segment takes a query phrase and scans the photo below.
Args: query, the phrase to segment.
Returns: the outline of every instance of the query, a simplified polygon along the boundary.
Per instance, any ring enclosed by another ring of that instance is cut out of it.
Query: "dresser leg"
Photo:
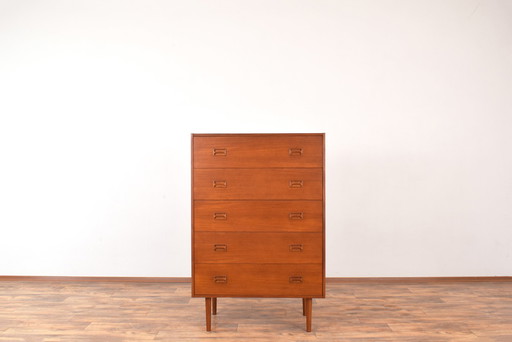
[[[205,298],[205,302],[206,320],[206,331],[211,331],[211,315],[212,305],[211,307],[212,302],[212,298]]]
[[[306,298],[302,298],[302,302],[303,316],[306,316]]]
[[[213,297],[212,300],[212,314],[215,315],[217,314],[217,297]]]
[[[311,332],[312,320],[312,298],[305,298],[306,319],[306,330],[307,332]]]

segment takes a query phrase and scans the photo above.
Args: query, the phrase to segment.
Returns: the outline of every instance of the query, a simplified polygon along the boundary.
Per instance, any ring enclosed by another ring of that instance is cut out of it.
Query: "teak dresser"
[[[324,205],[324,134],[192,134],[192,297],[205,297],[206,313],[206,330],[211,331],[211,314],[217,314],[217,297],[285,297],[302,298],[303,313],[306,317],[306,330],[311,332],[312,298],[325,298]]]

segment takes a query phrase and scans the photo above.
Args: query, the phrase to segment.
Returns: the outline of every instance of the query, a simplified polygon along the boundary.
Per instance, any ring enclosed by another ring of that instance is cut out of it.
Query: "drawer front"
[[[322,249],[323,244],[322,233],[261,233],[239,232],[196,232],[194,235],[194,262],[199,263],[318,263],[322,263],[323,254]]]
[[[194,231],[284,231],[307,232],[322,232],[323,218],[323,206],[322,201],[194,201]]]
[[[317,297],[324,297],[322,264],[194,264],[194,296],[209,297],[234,296],[243,297],[304,297],[308,296]]]
[[[319,168],[313,168],[309,169],[195,169],[193,173],[193,187],[194,197],[196,200],[223,199],[265,199],[269,200],[286,199],[319,200],[323,199],[323,169]]]
[[[249,136],[214,136],[210,137],[198,136],[193,137],[193,151],[194,155],[193,162],[195,168],[218,168],[235,167],[239,168],[266,167],[323,167],[323,135],[279,135]]]

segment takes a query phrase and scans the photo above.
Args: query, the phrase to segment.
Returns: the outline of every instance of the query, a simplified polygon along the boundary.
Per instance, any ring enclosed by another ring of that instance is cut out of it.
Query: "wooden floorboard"
[[[204,341],[211,340],[234,341],[328,341],[365,342],[370,341],[397,342],[433,342],[442,341],[465,342],[512,342],[512,282],[432,282],[420,284],[350,284],[328,283],[326,299],[313,299],[313,333],[304,332],[305,323],[300,299],[222,298],[218,299],[218,315],[212,317],[212,332],[206,332],[204,326],[204,298],[190,298],[190,283],[175,283],[19,281],[2,281],[0,285],[0,341],[48,342],[125,341]]]

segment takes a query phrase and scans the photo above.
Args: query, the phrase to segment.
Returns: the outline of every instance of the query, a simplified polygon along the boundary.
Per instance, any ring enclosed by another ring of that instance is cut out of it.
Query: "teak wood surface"
[[[248,200],[322,200],[323,196],[322,169],[318,168],[300,169],[282,169],[195,169],[193,174],[194,180],[194,184],[193,191],[195,200],[231,200],[235,199]],[[293,181],[297,182],[297,186],[289,185]]]
[[[279,232],[263,233],[241,232],[196,232],[194,246],[197,263],[311,263],[322,264],[322,233],[305,233]]]
[[[300,297],[323,297],[322,286],[323,281],[322,274],[317,270],[321,269],[321,264],[218,264],[205,264],[197,263],[195,266],[196,277],[195,282],[195,296],[210,297]],[[227,277],[227,282],[224,284],[214,284],[211,279],[218,275]],[[302,280],[290,285],[290,277],[300,276]]]
[[[194,206],[194,213],[193,217],[196,232],[201,231],[262,231],[273,232],[277,231],[304,232],[322,232],[323,212],[322,201],[273,201],[269,200],[261,201],[256,200],[234,201],[214,201],[196,200]],[[301,215],[298,219],[290,220],[290,215],[295,213]]]
[[[324,134],[192,134],[192,297],[205,297],[206,330],[211,331],[212,312],[215,312],[217,297],[287,297],[302,298],[303,313],[306,317],[306,331],[312,331],[312,298],[325,297],[324,173]]]
[[[322,167],[323,163],[323,136],[319,134],[272,134],[206,135],[194,134],[193,161],[195,168],[259,168],[263,166],[267,168]],[[293,148],[300,148],[300,154],[294,155]],[[218,153],[214,153],[215,149],[218,149]]]
[[[204,298],[190,298],[190,283],[68,281],[0,281],[0,341],[19,342],[65,342],[200,341],[219,340],[229,342],[297,341],[354,342],[372,341],[387,342],[512,342],[512,281],[497,281],[474,282],[445,280],[428,282],[422,279],[412,283],[391,282],[355,283],[327,283],[326,299],[314,300],[313,332],[304,331],[302,301],[292,298],[218,298],[217,315],[211,316],[212,332],[206,332],[204,328]]]

